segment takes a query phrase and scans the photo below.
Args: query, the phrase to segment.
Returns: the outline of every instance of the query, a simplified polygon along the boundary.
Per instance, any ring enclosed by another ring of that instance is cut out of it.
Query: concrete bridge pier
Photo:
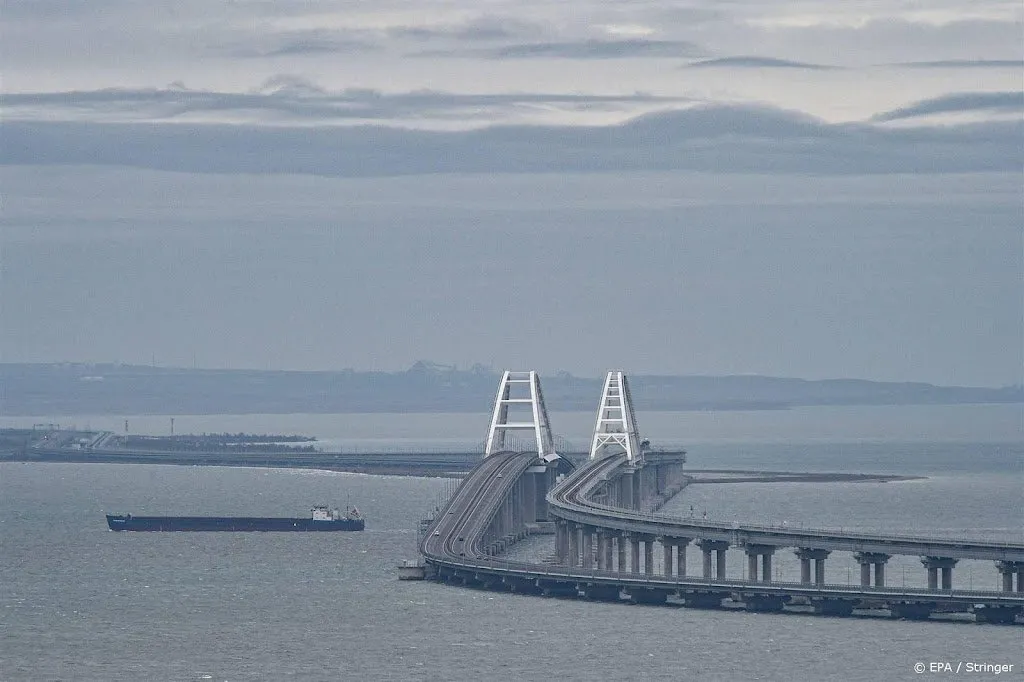
[[[653,501],[657,496],[660,491],[659,483],[660,479],[659,475],[660,471],[660,467],[656,464],[645,464],[643,468],[644,484],[644,492],[643,499],[646,501]]]
[[[674,541],[670,538],[661,537],[660,540],[663,550],[663,575],[670,576],[674,575],[675,553],[676,551]]]
[[[633,469],[623,470],[617,479],[619,506],[624,509],[631,509],[635,510],[639,507],[636,502],[637,498],[634,494],[635,484],[635,475]]]
[[[520,505],[521,513],[526,523],[535,523],[537,520],[537,507],[536,503],[537,491],[537,480],[538,474],[533,474],[528,472],[520,478],[519,490],[520,492]]]
[[[555,527],[555,555],[556,561],[559,565],[563,565],[567,564],[568,552],[568,540],[567,523],[561,519],[557,519],[554,523]]]
[[[817,585],[823,585],[825,582],[825,560],[830,554],[829,550],[809,548],[798,548],[795,552],[800,560],[801,568],[801,584],[811,584],[811,561],[814,560],[813,582]]]
[[[538,475],[537,484],[535,489],[536,519],[539,521],[550,519],[549,508],[546,498],[547,495],[557,482],[557,463],[551,463],[546,467],[543,475]]]
[[[1024,592],[1024,562],[1014,561],[996,561],[996,567],[1001,579],[1001,588],[1003,592],[1014,592],[1014,576],[1016,576],[1016,592]]]
[[[593,540],[594,528],[586,525],[581,525],[582,535],[582,566],[585,570],[594,568]]]
[[[854,559],[860,564],[861,572],[861,586],[871,586],[872,582],[871,579],[872,565],[874,568],[874,587],[885,587],[885,565],[892,556],[888,554],[872,552],[859,552],[854,554]]]
[[[775,550],[774,546],[752,544],[745,547],[745,551],[748,559],[748,580],[751,582],[758,582],[758,560],[760,557],[761,567],[761,582],[771,582],[772,570],[772,557]]]
[[[603,487],[606,492],[606,503],[610,506],[615,507],[619,507],[619,500],[620,486],[617,480],[612,479],[604,483]]]
[[[572,522],[568,522],[568,539],[569,543],[568,554],[568,560],[567,565],[571,567],[578,567],[580,564],[580,534],[581,530],[580,525]]]
[[[601,528],[597,533],[597,568],[604,570],[612,570],[613,538],[613,532]]]
[[[639,510],[642,506],[644,494],[643,485],[643,467],[642,466],[634,466],[630,479],[632,484],[631,494],[632,498],[632,509]]]
[[[508,530],[511,534],[515,534],[518,529],[522,527],[522,520],[521,516],[522,508],[521,501],[522,477],[517,479],[504,503],[507,509],[509,519]]]
[[[730,545],[727,541],[702,539],[697,541],[703,553],[703,578],[708,579],[716,578],[719,579],[725,579],[726,575],[726,551]],[[714,577],[712,574],[712,553],[716,554],[714,565],[715,570]]]
[[[636,574],[640,573],[640,538],[635,534],[630,533],[627,537],[627,541],[630,547],[630,572]]]
[[[617,571],[621,573],[627,572],[627,547],[628,541],[624,533],[619,533],[616,537],[617,563]]]
[[[651,575],[654,573],[654,546],[655,536],[648,535],[643,536],[644,548],[644,574]]]
[[[666,538],[663,542],[669,543],[666,547],[666,567],[665,572],[666,576],[678,576],[684,578],[686,577],[686,549],[690,543],[690,538]],[[675,562],[675,570],[669,573],[669,567]],[[671,561],[674,555],[676,561]]]
[[[920,558],[928,573],[928,588],[932,590],[939,589],[939,574],[941,570],[941,590],[952,590],[952,571],[958,560],[953,558],[927,556]]]

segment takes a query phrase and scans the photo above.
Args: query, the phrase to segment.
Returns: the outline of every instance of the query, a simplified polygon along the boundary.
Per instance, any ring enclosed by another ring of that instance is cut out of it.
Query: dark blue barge
[[[106,515],[108,527],[115,531],[213,531],[246,532],[260,531],[283,532],[363,531],[365,526],[364,520],[356,509],[347,510],[343,515],[336,509],[332,510],[325,506],[313,507],[311,516],[307,518],[164,516]]]

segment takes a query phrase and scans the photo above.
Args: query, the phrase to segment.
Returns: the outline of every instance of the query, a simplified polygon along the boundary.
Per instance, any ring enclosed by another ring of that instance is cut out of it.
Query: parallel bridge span
[[[722,607],[724,599],[751,610],[774,611],[797,608],[829,615],[850,615],[856,608],[880,608],[897,618],[924,619],[939,611],[972,613],[979,622],[1016,623],[1024,612],[1024,544],[770,527],[747,524],[734,525],[673,517],[653,513],[684,481],[680,460],[647,454],[633,433],[631,452],[608,450],[609,437],[596,438],[591,460],[574,470],[568,461],[550,452],[550,440],[539,442],[536,452],[511,452],[495,448],[470,472],[426,532],[419,547],[428,568],[436,579],[517,592],[645,603],[671,603],[708,608]],[[951,573],[958,559],[994,560],[1002,579],[1002,591],[952,589]],[[502,553],[511,543],[554,526],[556,551],[551,563],[539,564],[505,560]],[[892,554],[920,555],[929,575],[928,588],[886,587],[883,567]],[[853,552],[862,568],[860,585],[835,585],[824,582],[824,561],[832,551]],[[604,390],[597,429],[609,429],[609,406],[628,416],[622,423],[635,430],[625,377],[618,374],[620,392]],[[794,547],[801,561],[800,583],[772,581],[771,556],[780,547]],[[725,549],[742,548],[748,556],[748,580],[730,580],[724,574]],[[702,577],[687,575],[685,547],[695,539],[705,555]],[[534,403],[535,429],[541,439],[548,428],[546,410]],[[495,430],[508,415],[493,419],[490,443],[496,443]],[[661,545],[664,561],[654,562],[654,545]],[[504,402],[529,402],[504,393]]]
[[[723,541],[739,547],[750,545],[807,548],[838,551],[896,554],[1014,562],[1024,562],[1024,544],[1006,542],[896,535],[858,533],[828,529],[794,528],[748,524],[733,524],[661,515],[594,502],[591,497],[598,485],[615,479],[615,473],[626,466],[624,456],[612,456],[603,461],[594,462],[579,471],[577,479],[561,486],[549,496],[553,515],[563,520],[613,530],[647,535]]]

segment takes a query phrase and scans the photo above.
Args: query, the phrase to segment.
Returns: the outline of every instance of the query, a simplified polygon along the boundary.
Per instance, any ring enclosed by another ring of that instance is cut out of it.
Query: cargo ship
[[[310,517],[305,518],[168,516],[106,515],[108,527],[114,531],[227,531],[236,532],[269,531],[314,532],[331,531],[363,531],[366,523],[357,509],[351,508],[342,513],[325,505],[319,505],[312,508]]]

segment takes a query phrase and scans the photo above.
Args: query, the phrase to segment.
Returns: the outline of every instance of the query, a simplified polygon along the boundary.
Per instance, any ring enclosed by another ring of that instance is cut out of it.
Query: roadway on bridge
[[[614,455],[580,468],[567,480],[550,494],[548,498],[556,516],[567,520],[599,527],[647,535],[727,541],[733,546],[759,545],[777,547],[801,547],[839,551],[880,553],[1003,561],[1024,561],[1024,544],[1018,543],[894,535],[869,534],[827,529],[794,528],[748,524],[732,524],[651,514],[597,503],[588,498],[594,487],[613,476],[615,470],[627,464],[623,455]]]
[[[975,590],[962,590],[937,592],[923,588],[902,588],[850,585],[811,585],[800,583],[765,582],[632,573],[588,568],[506,561],[482,552],[480,538],[517,478],[537,461],[533,453],[499,453],[483,460],[472,470],[429,529],[420,549],[428,564],[503,579],[515,579],[537,585],[550,584],[602,585],[631,589],[728,595],[737,594],[747,598],[801,596],[814,598],[871,600],[885,597],[950,604],[972,604],[983,599],[987,605],[1020,607],[1024,602],[1020,594]],[[620,465],[622,461],[613,456],[579,469],[564,480],[547,498],[556,506],[587,509],[588,513],[607,512],[604,508],[596,510],[583,501],[586,492]],[[694,524],[669,517],[662,519],[636,514],[638,522],[659,524],[662,531],[673,528],[672,535],[685,536],[680,527],[694,529]],[[954,547],[954,543],[912,537],[931,546]],[[1016,546],[1013,552],[1024,551],[1024,547]],[[707,524],[713,530],[719,528],[714,524]]]

